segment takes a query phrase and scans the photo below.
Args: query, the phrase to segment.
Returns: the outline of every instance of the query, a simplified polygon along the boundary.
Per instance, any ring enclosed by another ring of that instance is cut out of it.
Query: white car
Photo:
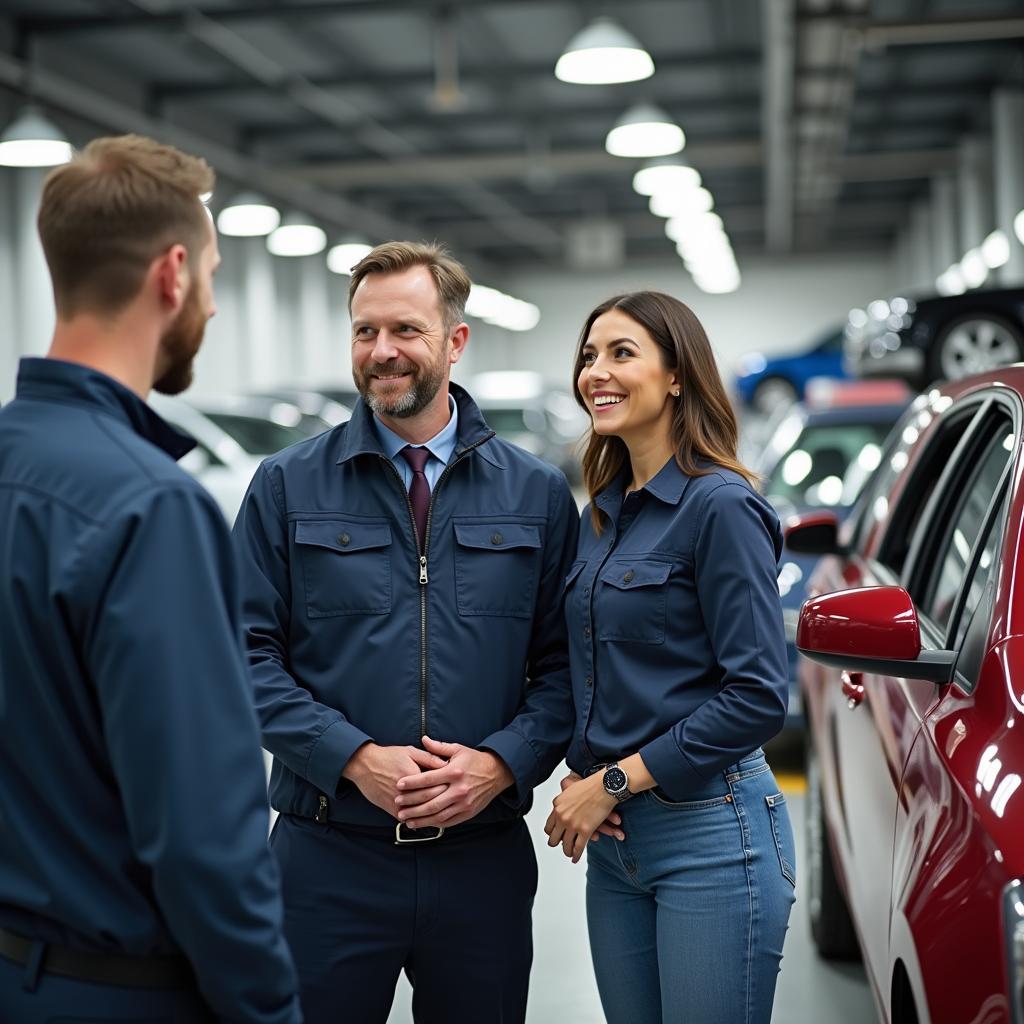
[[[263,458],[289,445],[330,427],[326,422],[314,421],[290,404],[240,396],[221,396],[171,397],[153,393],[148,400],[153,409],[168,422],[196,439],[197,447],[180,461],[179,465],[198,479],[213,496],[229,524],[233,522],[250,481]]]

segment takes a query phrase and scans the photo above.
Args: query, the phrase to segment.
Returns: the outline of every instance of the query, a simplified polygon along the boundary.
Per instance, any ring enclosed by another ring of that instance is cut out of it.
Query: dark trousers
[[[523,821],[462,837],[450,833],[435,842],[398,846],[388,839],[356,834],[283,814],[276,823],[270,844],[282,870],[286,936],[298,969],[305,1024],[386,1024],[399,974],[403,969],[413,987],[413,1015],[417,1024],[523,1024],[532,954],[531,914],[537,883],[537,865],[532,843]]]
[[[136,1024],[212,1024],[214,1018],[195,990],[162,990],[107,986],[75,980],[37,971],[0,956],[0,1024],[92,1024]]]

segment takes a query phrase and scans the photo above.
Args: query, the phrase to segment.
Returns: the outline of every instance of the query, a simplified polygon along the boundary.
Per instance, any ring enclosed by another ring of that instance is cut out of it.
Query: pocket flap
[[[651,562],[615,562],[606,567],[601,573],[600,580],[621,590],[628,590],[640,587],[663,585],[669,577],[672,567],[670,563],[649,561]]]
[[[487,523],[477,524],[455,523],[454,527],[457,540],[461,546],[482,550],[500,551],[519,548],[539,549],[541,544],[539,527],[534,525]]]
[[[587,563],[584,559],[573,564],[563,583],[563,590],[568,588],[574,581],[580,573],[583,568]]]
[[[321,520],[317,521],[296,521],[295,544],[327,548],[342,554],[389,546],[392,540],[390,525],[386,523],[374,524],[333,520]]]

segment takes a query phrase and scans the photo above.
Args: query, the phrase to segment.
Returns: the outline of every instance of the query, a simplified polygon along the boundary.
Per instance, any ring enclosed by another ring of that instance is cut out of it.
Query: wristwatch
[[[615,762],[606,767],[602,779],[604,790],[619,802],[629,799],[633,794],[629,789],[627,773]]]

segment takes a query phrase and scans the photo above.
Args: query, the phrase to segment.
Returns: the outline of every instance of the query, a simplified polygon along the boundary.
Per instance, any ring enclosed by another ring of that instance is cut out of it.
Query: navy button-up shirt
[[[708,475],[687,477],[672,458],[643,489],[625,498],[623,475],[596,498],[604,530],[596,535],[588,506],[583,512],[578,557],[566,579],[566,608],[576,720],[567,763],[577,772],[639,752],[658,785],[671,799],[682,800],[705,780],[759,746],[782,728],[787,706],[787,660],[777,574],[783,539],[774,509],[737,473],[708,465]]]
[[[183,951],[191,962],[204,997],[219,1019],[264,1024],[292,1024],[300,1020],[293,965],[283,938],[278,874],[267,845],[268,811],[259,736],[241,641],[237,584],[227,528],[213,499],[173,461],[194,446],[120,383],[83,365],[28,358],[21,363],[16,400],[0,411],[0,926],[27,936],[89,950],[144,955]]]

